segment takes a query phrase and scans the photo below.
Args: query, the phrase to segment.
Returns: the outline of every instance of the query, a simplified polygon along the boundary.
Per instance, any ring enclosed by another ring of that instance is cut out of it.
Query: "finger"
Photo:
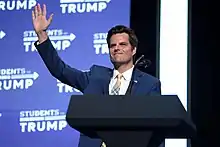
[[[32,20],[34,20],[36,18],[33,10],[32,11]]]
[[[35,19],[38,15],[38,12],[37,7],[36,5],[34,9],[35,13]]]
[[[46,9],[46,6],[47,5],[43,4],[43,13],[42,13],[45,17],[47,13]]]
[[[53,14],[51,14],[48,20],[49,24],[51,23],[53,18]]]
[[[42,12],[40,4],[38,3],[37,7],[38,9],[38,15],[42,15]]]

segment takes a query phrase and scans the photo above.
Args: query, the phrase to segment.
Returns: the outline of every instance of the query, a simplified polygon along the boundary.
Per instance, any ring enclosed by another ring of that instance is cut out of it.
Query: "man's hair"
[[[122,25],[117,25],[113,27],[108,31],[107,40],[108,47],[110,48],[110,39],[112,36],[112,35],[120,33],[124,33],[128,34],[129,38],[129,41],[131,45],[133,48],[137,47],[138,43],[138,41],[137,37],[135,33],[132,29]]]

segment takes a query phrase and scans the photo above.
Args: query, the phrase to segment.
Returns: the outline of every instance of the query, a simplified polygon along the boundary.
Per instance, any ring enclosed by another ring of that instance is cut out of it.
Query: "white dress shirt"
[[[126,92],[130,83],[134,67],[135,66],[131,66],[133,67],[121,74],[123,75],[123,76],[121,80],[121,84],[119,92],[119,95],[125,95]],[[117,80],[116,76],[117,76],[119,72],[118,71],[114,69],[113,73],[113,77],[111,79],[109,86],[109,94],[112,95],[111,92],[111,91]]]

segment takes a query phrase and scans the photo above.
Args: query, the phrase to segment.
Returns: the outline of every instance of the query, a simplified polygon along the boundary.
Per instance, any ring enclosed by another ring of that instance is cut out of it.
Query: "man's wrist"
[[[38,33],[37,31],[38,41],[40,43],[36,43],[39,44],[45,41],[46,39],[47,41],[48,36],[46,31],[39,31]]]

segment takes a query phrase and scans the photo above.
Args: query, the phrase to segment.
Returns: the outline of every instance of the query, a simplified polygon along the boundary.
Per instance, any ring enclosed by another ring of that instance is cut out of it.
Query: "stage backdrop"
[[[88,70],[92,64],[97,64],[111,67],[109,60],[108,50],[106,42],[106,33],[111,27],[117,24],[121,24],[129,26],[130,12],[130,0],[46,0],[0,0],[0,16],[1,20],[0,27],[0,147],[77,147],[79,139],[79,132],[75,131],[68,126],[65,120],[65,115],[71,94],[82,94],[74,89],[57,81],[48,71],[33,45],[37,38],[32,25],[32,17],[31,12],[36,4],[38,3],[47,5],[48,15],[54,13],[53,22],[47,31],[53,44],[63,61],[71,66],[81,70]]]

